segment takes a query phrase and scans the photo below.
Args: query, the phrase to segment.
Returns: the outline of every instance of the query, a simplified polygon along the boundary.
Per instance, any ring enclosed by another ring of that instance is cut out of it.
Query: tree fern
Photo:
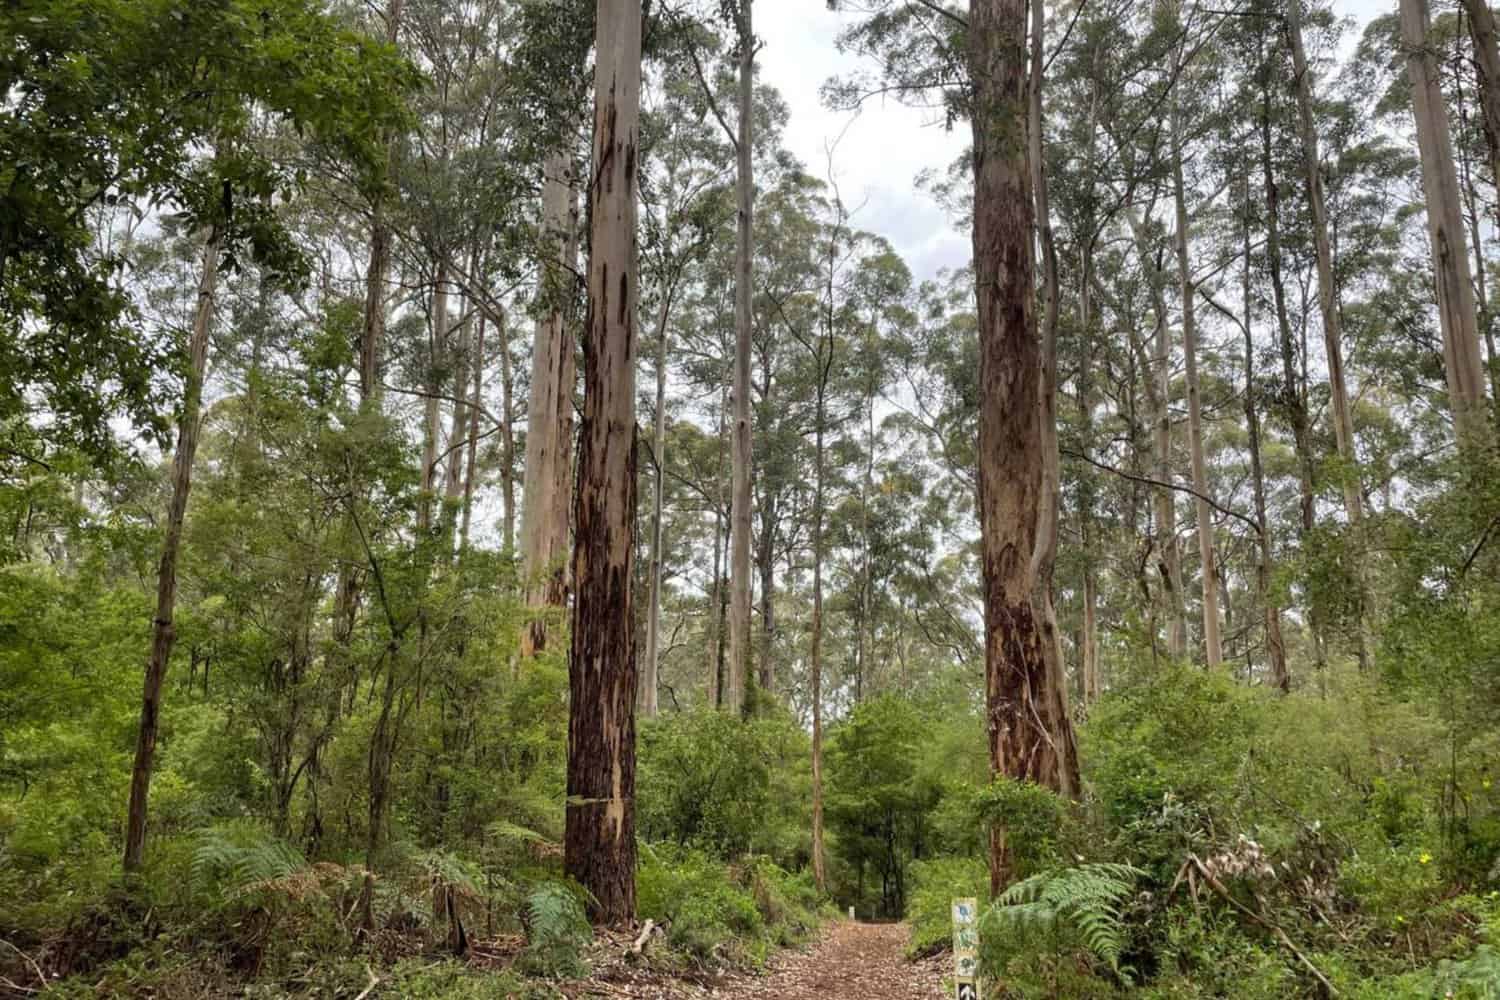
[[[1126,938],[1120,906],[1133,894],[1135,882],[1146,873],[1125,864],[1095,863],[1040,873],[1010,886],[985,913],[983,931],[987,934],[1003,934],[1024,938],[1036,932],[1054,934],[1068,928],[1075,932],[1084,947],[1118,974],[1123,974],[1118,963]]]
[[[307,861],[294,847],[256,828],[242,824],[227,824],[203,829],[197,832],[189,874],[195,886],[204,890],[215,891],[226,899],[307,869]]]

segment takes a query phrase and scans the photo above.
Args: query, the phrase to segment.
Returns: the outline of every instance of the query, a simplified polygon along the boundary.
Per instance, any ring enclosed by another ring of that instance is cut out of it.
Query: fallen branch
[[[367,965],[366,970],[369,977],[369,982],[367,986],[354,1000],[365,1000],[372,992],[378,984],[380,980],[371,967]]]
[[[0,938],[0,942],[24,960],[30,967],[36,976],[39,984],[40,989],[29,989],[10,982],[11,987],[30,993],[36,993],[47,986],[47,979],[39,964],[32,957],[4,938]]]
[[[1291,940],[1283,929],[1261,914],[1251,909],[1233,897],[1229,890],[1203,863],[1197,856],[1190,854],[1184,863],[1173,886],[1174,890],[1186,872],[1191,887],[1195,873],[1221,898],[1253,921],[1267,930],[1317,979],[1330,996],[1338,997],[1338,992],[1324,975]]]
[[[651,919],[647,919],[644,924],[640,933],[627,950],[625,957],[642,956],[652,937],[661,933],[661,928]]]

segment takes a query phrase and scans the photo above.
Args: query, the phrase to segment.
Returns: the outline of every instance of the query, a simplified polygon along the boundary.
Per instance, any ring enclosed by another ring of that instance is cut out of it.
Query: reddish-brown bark
[[[636,502],[635,388],[637,287],[636,197],[640,78],[641,0],[599,0],[592,182],[588,312],[573,571],[576,590],[570,664],[570,706],[564,870],[591,893],[591,915],[604,924],[623,925],[633,921],[635,905],[635,711],[637,672],[632,588]]]
[[[979,477],[978,503],[985,612],[986,704],[992,772],[998,777],[1032,781],[1064,792],[1076,787],[1076,758],[1071,751],[1072,733],[1055,678],[1048,669],[1050,636],[1037,603],[1037,573],[1032,560],[1045,490],[1041,414],[1041,356],[1035,312],[1033,229],[1035,218],[1027,145],[1026,0],[971,0],[969,28],[975,187],[973,230],[980,360]],[[1004,830],[996,826],[991,836],[991,887],[997,889],[1010,877]]]

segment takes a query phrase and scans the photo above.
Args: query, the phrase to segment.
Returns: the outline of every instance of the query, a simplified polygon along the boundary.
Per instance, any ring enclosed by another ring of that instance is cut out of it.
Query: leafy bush
[[[696,847],[726,859],[750,852],[769,853],[783,861],[800,846],[807,827],[805,787],[778,788],[775,783],[802,766],[807,754],[806,737],[788,717],[773,715],[742,722],[712,708],[693,712],[669,714],[641,725],[637,790],[637,824],[642,840]]]
[[[985,898],[989,889],[989,875],[986,861],[976,857],[944,857],[914,861],[911,867],[911,891],[908,896],[906,917],[911,927],[911,938],[908,950],[912,957],[930,954],[942,950],[950,945],[952,937],[951,901],[955,898]]]
[[[664,925],[671,945],[696,961],[720,964],[760,964],[772,947],[798,943],[806,939],[818,924],[818,895],[808,875],[790,875],[767,858],[753,858],[742,864],[727,865],[699,851],[667,844],[643,848],[637,874],[638,914]]]

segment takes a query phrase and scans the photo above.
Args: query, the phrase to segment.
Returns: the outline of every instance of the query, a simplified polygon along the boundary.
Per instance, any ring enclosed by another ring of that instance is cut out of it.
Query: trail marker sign
[[[978,917],[977,899],[972,898],[957,898],[952,901],[952,919],[954,931],[955,987],[957,1000],[980,1000],[977,975]]]

